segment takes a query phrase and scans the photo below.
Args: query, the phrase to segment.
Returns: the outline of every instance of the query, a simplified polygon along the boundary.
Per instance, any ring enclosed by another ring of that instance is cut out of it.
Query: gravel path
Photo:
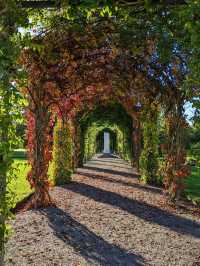
[[[99,265],[106,266],[128,265],[183,266],[200,266],[200,217],[194,216],[182,210],[176,210],[165,206],[161,190],[154,187],[142,185],[138,181],[136,172],[123,160],[100,155],[89,162],[74,175],[74,182],[69,185],[53,188],[51,194],[57,202],[57,208],[49,208],[17,214],[13,226],[15,231],[7,244],[6,265],[25,266],[31,265],[44,266],[48,265],[73,266]]]

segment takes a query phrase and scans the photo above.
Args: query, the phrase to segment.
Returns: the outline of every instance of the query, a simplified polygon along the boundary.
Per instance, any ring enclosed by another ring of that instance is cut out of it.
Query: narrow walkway
[[[48,265],[73,266],[85,266],[89,265],[116,266],[120,265],[127,266],[138,265],[173,266],[200,266],[200,218],[187,213],[171,209],[164,205],[162,191],[158,188],[143,185],[138,182],[137,173],[124,161],[114,156],[110,157],[103,155],[98,155],[86,164],[84,168],[80,168],[74,176],[74,182],[66,186],[53,188],[51,193],[57,202],[57,208],[49,208],[18,214],[14,223],[15,232],[7,244],[6,265],[24,266],[33,265],[44,266]]]

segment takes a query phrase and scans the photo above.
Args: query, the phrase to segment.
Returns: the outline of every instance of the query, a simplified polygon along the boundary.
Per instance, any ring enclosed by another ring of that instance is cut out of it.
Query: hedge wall
[[[71,176],[74,170],[73,167],[73,147],[72,130],[72,126],[70,122],[69,121],[63,122],[63,121],[59,119],[56,124],[55,128],[54,129],[54,135],[53,156],[53,164],[52,168],[53,174],[55,180],[55,184],[58,185],[70,182],[71,180]]]

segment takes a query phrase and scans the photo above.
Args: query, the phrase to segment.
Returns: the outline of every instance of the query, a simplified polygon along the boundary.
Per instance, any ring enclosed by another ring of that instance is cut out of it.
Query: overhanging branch
[[[117,3],[118,5],[129,6],[143,6],[145,5],[145,1],[143,0],[118,0]],[[174,5],[187,4],[186,0],[163,0],[165,1],[159,0],[152,0],[151,3],[154,4],[172,5]]]
[[[60,8],[61,6],[61,0],[40,0],[36,1],[32,0],[23,0],[21,1],[17,1],[19,5],[23,8],[44,9],[47,8]],[[116,5],[127,6],[143,6],[145,5],[145,1],[141,0],[118,0],[120,1],[116,1]],[[164,4],[165,6],[172,5],[178,5],[187,4],[186,0],[164,0],[166,1],[158,0],[152,0],[152,3],[155,4]]]
[[[37,9],[54,8],[60,8],[61,6],[61,1],[53,0],[48,0],[44,1],[46,0],[36,1],[27,1],[23,0],[25,1],[18,1],[18,4],[23,8],[30,8]]]

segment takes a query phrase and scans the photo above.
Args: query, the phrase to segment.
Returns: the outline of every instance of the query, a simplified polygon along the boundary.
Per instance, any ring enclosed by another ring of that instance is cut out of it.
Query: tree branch
[[[23,8],[31,8],[35,9],[50,8],[60,8],[61,6],[61,1],[53,0],[43,0],[37,1],[31,0],[29,1],[23,0],[21,1],[17,1],[18,4]],[[116,5],[123,6],[143,6],[145,5],[145,1],[141,0],[120,0],[116,2]],[[165,6],[171,5],[169,6],[178,5],[187,4],[186,0],[165,0],[164,3]],[[152,0],[152,3],[155,4],[162,4],[162,1],[158,0]]]
[[[35,9],[56,8],[60,8],[61,6],[61,1],[52,0],[48,0],[44,1],[46,0],[36,1],[27,1],[23,0],[25,1],[18,1],[17,3],[23,8],[31,8]]]

